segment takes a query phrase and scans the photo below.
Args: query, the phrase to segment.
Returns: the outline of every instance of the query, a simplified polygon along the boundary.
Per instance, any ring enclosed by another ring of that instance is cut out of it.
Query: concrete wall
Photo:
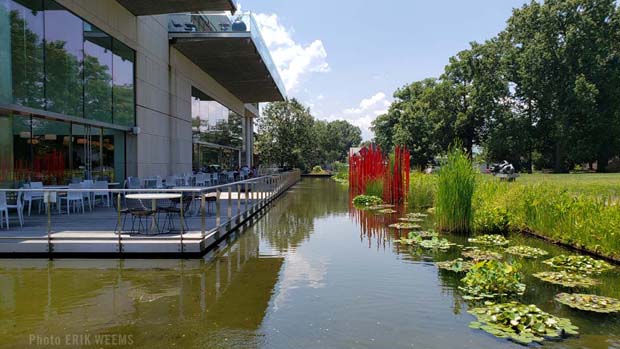
[[[127,175],[138,176],[166,175],[191,171],[192,167],[191,94],[191,87],[194,86],[242,116],[245,112],[244,104],[186,57],[169,45],[168,36],[167,15],[136,17],[114,0],[56,0],[61,4],[89,22],[136,50],[136,110],[137,126],[141,128],[139,135],[128,135],[127,150]]]

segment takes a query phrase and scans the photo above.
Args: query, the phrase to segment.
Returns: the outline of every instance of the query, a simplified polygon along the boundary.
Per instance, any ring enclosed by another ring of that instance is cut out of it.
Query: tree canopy
[[[470,155],[475,149],[482,149],[487,161],[509,160],[520,168],[552,168],[557,172],[569,170],[577,164],[597,162],[599,171],[604,171],[609,160],[620,154],[620,62],[620,13],[614,0],[547,0],[543,3],[533,1],[514,10],[504,30],[483,43],[472,42],[469,48],[451,57],[441,76],[411,83],[394,92],[395,100],[387,114],[379,116],[372,124],[376,142],[388,152],[395,144],[405,144],[412,150],[412,164],[425,167],[436,156],[445,152],[454,140],[460,141]]]

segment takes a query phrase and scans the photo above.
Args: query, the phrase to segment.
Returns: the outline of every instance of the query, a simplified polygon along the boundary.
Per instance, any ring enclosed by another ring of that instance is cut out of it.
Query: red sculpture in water
[[[351,194],[354,196],[364,194],[368,183],[374,181],[383,181],[383,198],[384,202],[397,205],[405,203],[409,187],[410,153],[404,146],[396,146],[393,155],[388,158],[384,156],[379,147],[373,144],[362,148],[359,152],[350,154],[349,159],[349,182]]]

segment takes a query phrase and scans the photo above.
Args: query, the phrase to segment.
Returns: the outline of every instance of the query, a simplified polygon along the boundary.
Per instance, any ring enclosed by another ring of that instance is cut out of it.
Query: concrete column
[[[246,165],[251,168],[253,164],[252,165],[253,155],[253,118],[245,116],[244,138],[245,160]]]

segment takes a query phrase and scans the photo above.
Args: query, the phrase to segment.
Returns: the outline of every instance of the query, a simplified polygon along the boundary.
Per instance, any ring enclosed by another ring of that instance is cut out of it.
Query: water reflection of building
[[[265,316],[283,261],[282,257],[264,256],[259,253],[259,237],[249,233],[208,260],[170,260],[78,261],[74,260],[54,261],[34,261],[30,266],[22,261],[0,261],[0,325],[0,334],[5,344],[26,345],[30,333],[61,335],[69,333],[117,333],[132,334],[137,343],[153,342],[153,338],[161,337],[162,343],[176,342],[177,346],[196,346],[208,342],[210,338],[226,332],[232,340],[235,332],[246,340],[255,336]]]

